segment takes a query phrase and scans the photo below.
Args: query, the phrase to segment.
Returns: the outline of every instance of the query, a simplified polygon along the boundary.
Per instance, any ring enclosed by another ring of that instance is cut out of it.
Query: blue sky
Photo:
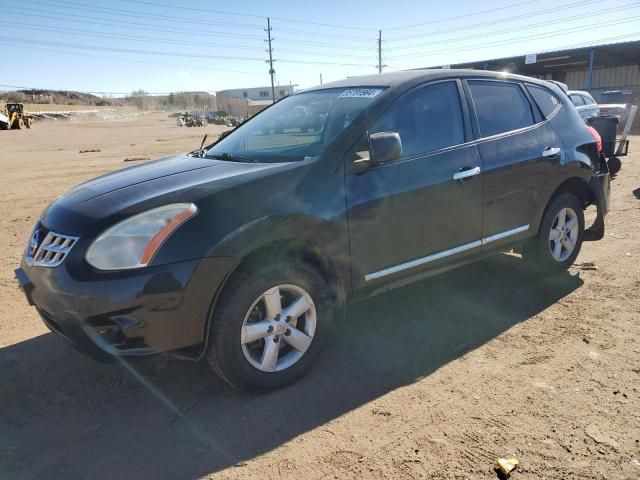
[[[351,76],[376,72],[378,29],[382,29],[383,63],[386,71],[532,53],[578,44],[619,41],[640,38],[640,1],[628,0],[503,0],[488,2],[465,0],[436,1],[412,0],[391,2],[387,0],[326,2],[238,0],[234,2],[159,0],[115,0],[105,3],[94,0],[0,0],[4,28],[0,38],[3,66],[0,84],[30,87],[116,93],[142,89],[152,92],[197,90],[214,91],[227,88],[269,85],[266,46],[266,16],[271,16],[276,76],[278,83],[306,87],[318,84],[321,73],[325,82]],[[18,28],[6,28],[13,22]]]

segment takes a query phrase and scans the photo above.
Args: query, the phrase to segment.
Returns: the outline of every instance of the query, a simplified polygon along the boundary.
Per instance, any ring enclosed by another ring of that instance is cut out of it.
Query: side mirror
[[[397,132],[380,132],[369,135],[370,162],[373,165],[381,163],[385,163],[396,160],[402,156],[403,151],[401,137]]]

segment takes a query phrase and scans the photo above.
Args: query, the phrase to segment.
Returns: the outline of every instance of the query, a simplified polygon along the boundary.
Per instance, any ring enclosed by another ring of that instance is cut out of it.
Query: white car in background
[[[616,117],[622,127],[626,123],[629,112],[629,108],[632,102],[632,91],[628,90],[612,90],[599,93],[597,93],[599,107],[600,107],[600,116],[609,116]]]
[[[567,92],[572,102],[578,111],[581,117],[585,120],[592,117],[597,117],[601,114],[598,104],[588,92],[575,90]]]

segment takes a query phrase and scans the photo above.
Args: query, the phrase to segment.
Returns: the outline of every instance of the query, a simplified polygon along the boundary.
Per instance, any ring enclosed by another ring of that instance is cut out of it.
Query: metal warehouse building
[[[640,102],[640,40],[621,43],[607,44],[512,57],[478,61],[447,66],[441,68],[467,68],[511,72],[543,79],[557,80],[567,84],[571,90],[589,90],[597,100],[600,93],[607,91],[616,90],[631,93],[631,102],[637,106]],[[639,121],[638,115],[635,122],[636,127]]]

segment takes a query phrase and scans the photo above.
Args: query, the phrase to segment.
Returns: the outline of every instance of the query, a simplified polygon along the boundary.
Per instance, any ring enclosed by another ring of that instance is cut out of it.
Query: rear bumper
[[[146,355],[189,347],[203,342],[210,305],[216,291],[233,264],[231,257],[194,260],[108,275],[92,275],[90,280],[74,278],[63,264],[55,268],[31,267],[24,262],[14,273],[29,303],[36,308],[46,326],[53,332],[64,337],[81,351],[100,361],[107,361],[116,356]]]

